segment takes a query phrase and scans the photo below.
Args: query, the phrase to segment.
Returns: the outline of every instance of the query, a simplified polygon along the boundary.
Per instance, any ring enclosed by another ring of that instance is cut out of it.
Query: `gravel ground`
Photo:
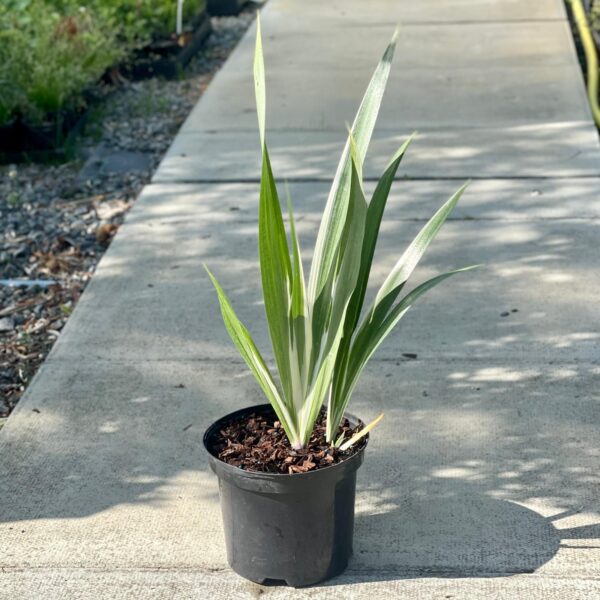
[[[0,428],[22,395],[31,379],[55,342],[101,257],[142,187],[146,184],[185,118],[254,18],[255,8],[252,4],[236,17],[212,17],[213,31],[201,51],[187,67],[185,79],[171,82],[155,79],[138,82],[125,82],[108,94],[102,105],[95,109],[85,135],[80,141],[80,158],[61,165],[24,164],[0,166],[0,334]]]

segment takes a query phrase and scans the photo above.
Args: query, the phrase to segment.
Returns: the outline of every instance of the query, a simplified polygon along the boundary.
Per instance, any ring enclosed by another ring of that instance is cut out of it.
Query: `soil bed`
[[[283,428],[274,415],[270,417],[263,414],[252,413],[248,418],[231,422],[221,429],[213,444],[213,454],[224,462],[248,471],[285,474],[304,473],[326,467],[341,462],[358,452],[366,443],[363,439],[346,451],[341,451],[327,443],[325,433],[326,413],[323,409],[319,417],[307,447],[301,450],[294,450],[289,443]],[[348,420],[344,419],[338,433],[338,437],[343,432],[345,441],[364,426],[361,422],[352,429]]]

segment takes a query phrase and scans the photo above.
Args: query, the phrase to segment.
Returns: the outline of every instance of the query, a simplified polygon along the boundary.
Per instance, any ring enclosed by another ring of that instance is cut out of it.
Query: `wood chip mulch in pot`
[[[219,431],[220,435],[214,444],[214,450],[218,458],[231,465],[249,471],[286,474],[304,473],[336,464],[353,455],[364,445],[364,441],[359,442],[348,450],[343,452],[331,446],[326,440],[326,414],[323,410],[318,419],[308,445],[303,450],[295,450],[291,447],[284,430],[279,421],[256,414],[252,414],[245,420],[232,421]],[[344,433],[344,439],[348,440],[351,436],[362,428],[361,424],[352,429],[348,420],[344,419],[338,434]]]

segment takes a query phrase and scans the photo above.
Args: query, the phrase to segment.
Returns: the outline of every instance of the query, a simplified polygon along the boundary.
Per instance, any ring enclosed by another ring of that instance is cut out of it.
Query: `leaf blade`
[[[347,366],[348,353],[352,336],[357,325],[363,306],[382,218],[392,184],[401,161],[405,153],[417,133],[413,133],[401,146],[389,162],[388,166],[379,180],[368,207],[367,211],[363,241],[357,285],[349,303],[344,328],[344,334],[340,347],[335,371],[332,395],[332,402],[336,402],[337,395],[341,390]]]
[[[293,403],[293,397],[291,381],[290,350],[290,314],[292,279],[292,270],[287,239],[276,186],[271,169],[266,142],[263,146],[263,166],[260,189],[258,234],[259,240],[259,257],[264,304],[271,341],[286,401],[290,407]]]
[[[286,184],[286,192],[289,218],[292,249],[292,318],[303,316],[306,314],[305,307],[305,290],[304,275],[299,242],[297,234],[295,221],[289,189]]]
[[[266,92],[265,77],[264,58],[262,44],[261,26],[259,13],[256,14],[256,36],[255,51],[253,65],[253,70],[255,89],[255,93],[259,131],[261,147],[263,147],[265,142],[266,110]]]
[[[466,272],[479,267],[481,265],[473,265],[441,274],[426,281],[418,286],[408,294],[386,315],[383,311],[379,311],[377,320],[364,319],[350,350],[351,356],[349,361],[348,374],[343,391],[341,395],[340,408],[342,414],[346,407],[358,379],[365,365],[384,340],[419,297],[446,279],[456,274]]]
[[[217,280],[205,264],[206,270],[217,293],[223,319],[226,328],[233,342],[274,409],[292,444],[297,438],[296,425],[283,400],[266,364],[248,331],[238,318],[228,298]]]
[[[390,308],[430,244],[434,240],[442,226],[454,208],[469,183],[467,181],[436,212],[419,232],[397,262],[379,290],[372,305],[371,315],[379,305],[385,310]]]
[[[309,277],[308,292],[313,304],[325,286],[327,279],[331,277],[338,245],[341,238],[346,217],[348,199],[351,177],[350,140],[348,140],[343,151],[326,204],[315,247],[314,256]],[[352,127],[360,162],[364,161],[389,75],[397,37],[396,31],[372,77],[360,105]]]

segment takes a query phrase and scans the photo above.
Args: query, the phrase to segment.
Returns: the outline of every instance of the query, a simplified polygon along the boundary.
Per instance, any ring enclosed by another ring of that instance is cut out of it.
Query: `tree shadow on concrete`
[[[588,275],[600,259],[595,238],[598,226],[590,221],[530,219],[517,225],[506,223],[507,215],[490,215],[499,205],[478,206],[474,197],[466,199],[474,215],[449,223],[421,269],[426,275],[483,260],[491,264],[480,276],[458,280],[414,310],[403,330],[393,336],[368,368],[353,400],[352,411],[368,419],[384,409],[387,417],[375,433],[359,481],[354,562],[338,582],[434,576],[500,576],[539,569],[560,550],[583,540],[600,538],[597,484],[597,343],[593,298],[600,294]],[[115,240],[51,356],[0,435],[0,540],[9,550],[21,534],[17,524],[27,521],[27,535],[41,535],[31,547],[42,548],[46,526],[76,558],[83,550],[92,565],[95,544],[115,544],[119,528],[128,526],[127,535],[143,548],[153,527],[164,527],[163,516],[188,524],[187,530],[161,540],[152,558],[157,565],[181,551],[186,560],[196,561],[198,536],[212,535],[221,548],[218,560],[226,566],[219,531],[217,485],[207,471],[200,435],[214,419],[243,405],[263,402],[263,398],[223,332],[215,297],[199,267],[203,259],[212,264],[262,349],[268,348],[257,282],[255,224],[247,211],[254,210],[256,186],[215,187],[208,212],[197,192],[178,204],[177,195],[142,199],[151,204],[135,215]],[[400,250],[439,199],[386,223],[377,275],[379,279]],[[173,499],[177,494],[204,507],[205,514],[180,514]],[[524,209],[538,211],[539,195],[523,194]],[[300,224],[308,248],[315,228],[308,218]],[[578,196],[571,187],[569,203],[584,204],[588,187]],[[104,511],[117,507],[115,519],[102,529]],[[590,513],[573,525],[564,511]],[[99,528],[76,526],[80,518],[90,518]],[[144,512],[143,527],[138,524],[132,507]],[[406,360],[404,352],[416,352],[418,360]]]
[[[517,503],[481,496],[456,496],[444,498],[405,500],[404,504],[418,504],[417,508],[404,506],[383,513],[358,515],[356,525],[355,553],[347,572],[330,584],[426,577],[501,577],[532,573],[554,558],[561,547],[585,550],[591,546],[567,546],[565,540],[600,539],[600,523],[579,527],[557,529],[553,524],[562,518],[574,515],[578,511],[565,511],[547,518]],[[386,535],[375,541],[368,534],[363,538],[360,534],[370,530],[387,531]]]

